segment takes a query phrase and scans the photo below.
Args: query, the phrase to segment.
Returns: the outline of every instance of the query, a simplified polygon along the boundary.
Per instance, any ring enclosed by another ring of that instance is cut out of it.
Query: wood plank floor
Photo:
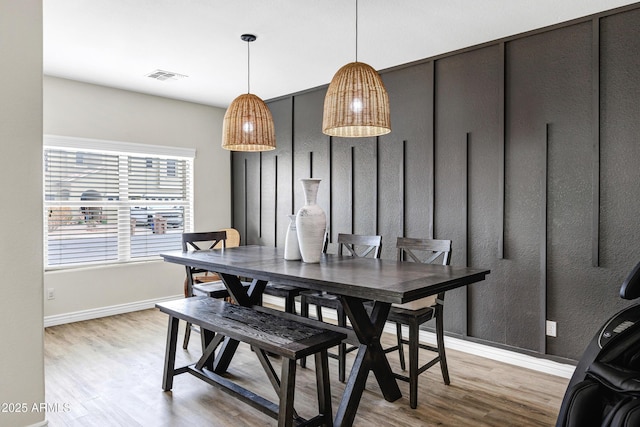
[[[98,426],[274,426],[276,422],[258,411],[188,374],[176,376],[172,392],[162,392],[161,379],[168,317],[154,309],[127,314],[46,328],[45,336],[45,374],[47,403],[57,405],[59,410],[46,414],[50,426]],[[355,420],[354,426],[553,426],[568,380],[454,351],[448,351],[451,386],[443,385],[438,365],[420,377],[419,405],[416,410],[410,409],[408,401],[408,383],[399,382],[403,397],[395,402],[385,402],[374,378],[370,377]],[[232,363],[229,372],[234,380],[276,402],[276,397],[255,355],[242,343],[238,355]],[[298,369],[296,407],[301,416],[313,416],[316,408],[313,364],[311,358],[307,369]],[[199,335],[194,333],[188,351],[178,349],[177,366],[196,360],[199,348]],[[337,381],[337,361],[330,359],[334,413],[344,386]],[[389,355],[392,368],[398,369],[397,356]],[[390,343],[393,337],[389,334],[383,342]],[[185,329],[181,322],[181,337]]]

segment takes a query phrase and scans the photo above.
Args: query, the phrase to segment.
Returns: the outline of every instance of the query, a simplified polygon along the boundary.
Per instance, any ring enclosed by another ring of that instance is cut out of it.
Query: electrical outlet
[[[47,298],[48,300],[52,300],[55,299],[55,289],[53,288],[48,288],[47,291]]]
[[[546,335],[552,337],[557,337],[557,323],[554,321],[547,320],[546,323]]]

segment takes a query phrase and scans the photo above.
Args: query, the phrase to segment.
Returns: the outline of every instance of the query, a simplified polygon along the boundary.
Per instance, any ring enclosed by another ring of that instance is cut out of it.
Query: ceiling
[[[250,45],[250,91],[265,100],[326,84],[341,66],[356,59],[355,0],[45,0],[43,21],[44,37],[44,74],[53,76],[226,108],[234,97],[247,92],[247,44],[239,38],[242,33],[253,33],[259,38]],[[358,7],[358,59],[380,70],[629,4],[635,1],[609,0],[360,0]],[[188,77],[160,81],[146,76],[159,69]]]

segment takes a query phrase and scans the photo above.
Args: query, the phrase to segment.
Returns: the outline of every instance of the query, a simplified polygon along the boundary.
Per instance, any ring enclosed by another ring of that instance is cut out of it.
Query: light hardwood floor
[[[127,314],[46,328],[45,336],[45,374],[47,403],[59,409],[46,414],[50,426],[127,426],[274,426],[276,422],[258,411],[188,374],[176,376],[172,392],[162,392],[161,379],[168,317],[154,309]],[[553,426],[568,380],[454,351],[448,351],[451,386],[444,386],[438,365],[420,376],[419,404],[416,410],[410,409],[408,399],[408,383],[399,382],[403,397],[395,402],[385,402],[374,378],[370,377],[355,420],[354,426]],[[276,397],[256,357],[245,344],[241,344],[238,355],[232,363],[229,372],[234,380],[275,401]],[[315,414],[315,380],[311,358],[308,369],[298,368],[296,406],[302,417]],[[198,358],[199,334],[193,334],[188,352],[178,348],[177,366]],[[344,385],[337,381],[337,360],[330,359],[334,413]],[[392,368],[398,369],[396,355],[389,355]],[[390,343],[393,336],[384,337],[384,342]],[[181,323],[181,336],[185,328]]]

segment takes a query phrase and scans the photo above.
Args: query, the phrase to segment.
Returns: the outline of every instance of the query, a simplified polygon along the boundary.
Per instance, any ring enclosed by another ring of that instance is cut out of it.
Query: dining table
[[[297,260],[285,260],[283,248],[252,245],[231,248],[194,251],[177,251],[162,253],[161,257],[167,262],[198,268],[217,273],[221,278],[235,302],[240,305],[250,307],[260,305],[265,287],[268,282],[295,286],[311,290],[324,291],[338,295],[359,343],[357,352],[334,418],[334,426],[349,426],[353,424],[369,373],[373,372],[385,400],[392,402],[399,399],[402,395],[380,341],[387,318],[393,303],[405,303],[484,280],[491,270],[461,266],[450,266],[358,257],[323,254],[319,263],[307,263]],[[226,340],[209,368],[220,374],[226,371],[238,345],[238,341]],[[242,285],[248,278],[251,286]]]

